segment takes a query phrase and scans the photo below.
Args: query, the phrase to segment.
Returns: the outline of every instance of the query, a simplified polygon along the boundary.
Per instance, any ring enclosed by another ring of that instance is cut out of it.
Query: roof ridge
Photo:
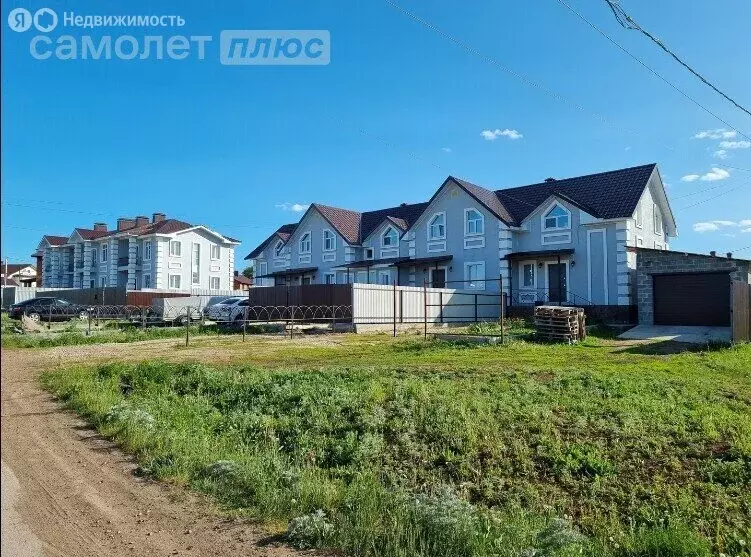
[[[553,184],[572,180],[590,178],[611,174],[628,171],[650,167],[656,167],[658,163],[651,163],[647,164],[639,165],[612,170],[592,173],[588,174],[567,177],[565,178],[555,179],[551,182],[544,181],[494,190],[495,193],[503,192],[516,189],[528,188],[545,184]]]

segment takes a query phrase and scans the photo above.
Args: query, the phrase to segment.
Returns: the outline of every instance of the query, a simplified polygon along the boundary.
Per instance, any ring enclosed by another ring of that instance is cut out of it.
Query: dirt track
[[[40,370],[65,362],[117,359],[141,359],[158,354],[164,358],[175,344],[174,339],[127,345],[105,345],[55,348],[51,349],[2,351],[2,555],[11,557],[170,556],[291,556],[291,549],[265,541],[267,535],[261,528],[245,522],[223,519],[214,507],[178,486],[167,486],[137,478],[133,473],[135,466],[130,459],[74,415],[66,410],[38,385]],[[216,351],[204,349],[203,355],[190,349],[174,355],[181,359],[217,356]]]

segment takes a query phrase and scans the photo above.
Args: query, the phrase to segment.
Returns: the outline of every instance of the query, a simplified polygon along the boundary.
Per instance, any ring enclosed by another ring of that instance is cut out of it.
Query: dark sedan
[[[65,300],[49,297],[39,297],[14,304],[9,308],[8,315],[14,319],[20,319],[24,315],[35,321],[65,321],[77,318],[86,319],[88,315],[88,311],[86,307],[73,304]]]

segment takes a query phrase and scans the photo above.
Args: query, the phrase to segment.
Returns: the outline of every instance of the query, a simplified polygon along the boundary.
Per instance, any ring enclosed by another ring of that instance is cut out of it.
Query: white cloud
[[[721,128],[722,129],[708,130],[704,130],[696,133],[692,138],[699,139],[728,139],[736,137],[737,132],[732,130],[728,130]]]
[[[686,175],[681,178],[681,181],[686,182],[692,182],[697,180],[701,177],[700,176],[696,174],[688,174],[690,175]]]
[[[744,227],[751,227],[751,219],[745,219],[738,222],[739,226]]]
[[[733,238],[737,236],[734,234],[729,233],[725,233],[721,235],[725,237],[729,237]]]
[[[309,204],[292,203],[282,203],[274,206],[285,211],[302,212],[308,209]]]
[[[448,147],[443,147],[441,150],[444,152],[448,153],[452,152],[452,149]]]
[[[693,224],[693,231],[696,232],[701,233],[719,230],[719,226],[712,222],[698,222]]]
[[[486,129],[481,132],[481,136],[485,139],[489,141],[493,141],[497,139],[502,136],[508,137],[510,139],[514,140],[522,138],[523,136],[521,133],[514,129],[507,129],[501,130],[497,128],[493,130]]]
[[[735,226],[738,224],[737,223],[733,221],[723,220],[717,220],[713,221],[710,221],[720,226]]]
[[[632,147],[630,146],[628,146],[623,149],[626,151],[630,151]]]
[[[738,141],[721,141],[719,145],[723,149],[744,149],[751,148],[751,141],[743,140]]]
[[[721,168],[713,167],[711,171],[701,176],[701,181],[715,181],[722,180],[726,179],[730,177],[730,173],[726,170]]]
[[[751,233],[751,228],[746,228],[741,230],[742,233]]]
[[[713,156],[716,158],[722,159],[723,160],[728,158],[728,154],[726,149],[721,149],[719,150],[714,151]]]

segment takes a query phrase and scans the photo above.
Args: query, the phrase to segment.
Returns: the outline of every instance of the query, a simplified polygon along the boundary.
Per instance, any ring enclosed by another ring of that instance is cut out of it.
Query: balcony
[[[118,266],[127,266],[129,263],[129,257],[127,256],[123,257],[119,257],[118,260]]]

